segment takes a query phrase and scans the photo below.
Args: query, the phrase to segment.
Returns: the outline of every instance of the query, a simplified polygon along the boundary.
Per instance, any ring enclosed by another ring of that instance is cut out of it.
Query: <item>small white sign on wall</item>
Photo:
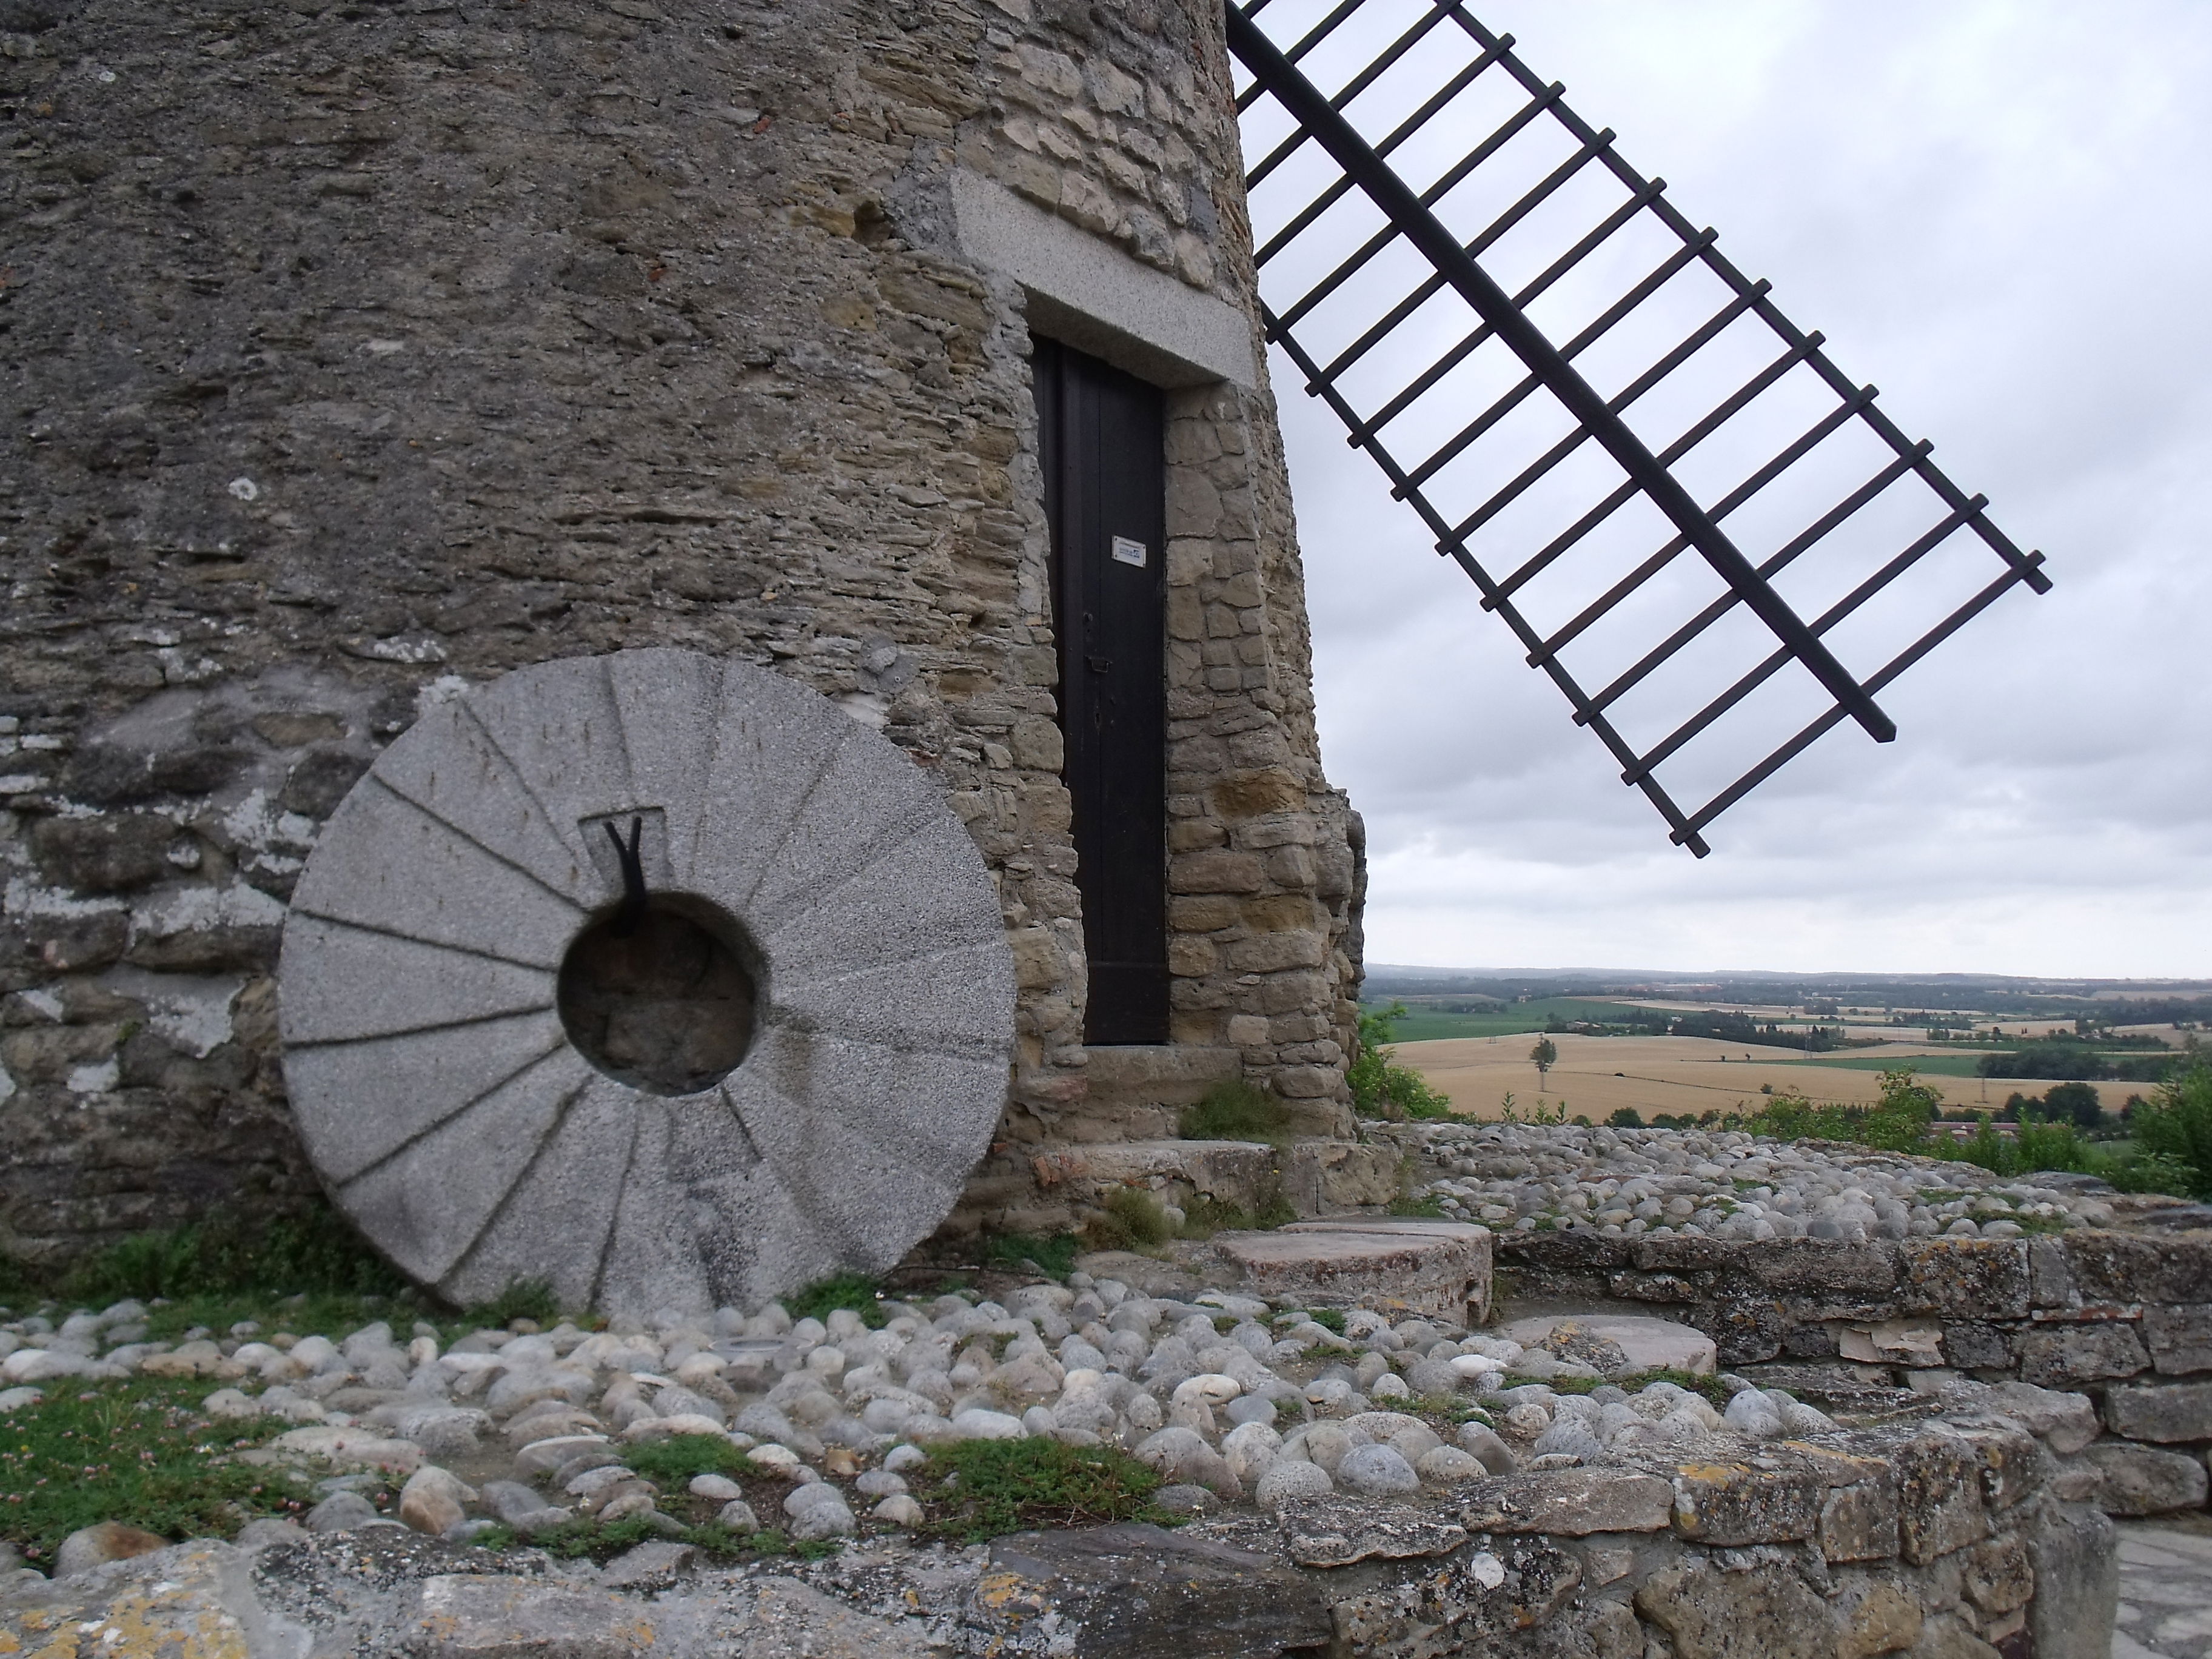
[[[1147,563],[1148,550],[1144,543],[1116,535],[1111,541],[1111,556],[1115,561],[1142,568]]]

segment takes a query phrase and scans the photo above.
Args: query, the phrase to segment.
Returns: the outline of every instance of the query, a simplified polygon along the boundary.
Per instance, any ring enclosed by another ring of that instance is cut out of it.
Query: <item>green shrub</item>
[[[1288,1107],[1273,1093],[1249,1082],[1239,1079],[1218,1082],[1182,1115],[1179,1127],[1182,1139],[1195,1140],[1242,1140],[1263,1142],[1279,1146],[1289,1144]]]
[[[1942,1101],[1940,1088],[1915,1083],[1910,1068],[1882,1071],[1878,1104],[1863,1118],[1860,1139],[1875,1149],[1903,1152],[1917,1152],[1928,1150],[1931,1126]]]
[[[2161,1194],[2177,1196],[2203,1196],[2197,1173],[2189,1166],[2166,1154],[2137,1152],[2131,1155],[2111,1155],[2095,1172],[2119,1191],[2126,1193]]]
[[[1620,1128],[1639,1128],[1645,1126],[1639,1110],[1632,1106],[1623,1106],[1613,1110],[1606,1120],[1608,1126]]]
[[[1431,1087],[1418,1071],[1395,1064],[1390,1047],[1395,1021],[1407,1013],[1402,1004],[1395,1002],[1385,1008],[1360,1013],[1358,1024],[1358,1049],[1345,1074],[1356,1111],[1364,1115],[1395,1121],[1444,1119],[1454,1115],[1449,1099]]]
[[[847,1273],[820,1280],[782,1298],[782,1304],[795,1321],[810,1317],[824,1321],[830,1312],[843,1309],[858,1313],[865,1325],[879,1329],[887,1321],[879,1305],[881,1292],[877,1279],[860,1273]]]
[[[1817,1139],[1854,1142],[1882,1150],[1903,1152],[1931,1152],[1929,1131],[1942,1099],[1939,1089],[1915,1083],[1908,1068],[1882,1072],[1879,1103],[1870,1109],[1813,1103],[1797,1088],[1786,1089],[1768,1097],[1745,1125],[1754,1133],[1786,1139]]]
[[[974,1543],[1011,1533],[1045,1528],[1070,1528],[1135,1520],[1174,1525],[1174,1518],[1153,1509],[1150,1499],[1161,1483],[1158,1474],[1115,1446],[1073,1447],[1041,1437],[1018,1440],[958,1442],[936,1449],[915,1484],[915,1493],[930,1516],[930,1529],[938,1535]]]
[[[2150,1099],[2136,1106],[2130,1115],[2133,1138],[2146,1157],[2162,1159],[2166,1168],[2181,1172],[2187,1193],[2198,1197],[2212,1196],[2212,1071],[2200,1061],[2179,1076],[2158,1085]]]

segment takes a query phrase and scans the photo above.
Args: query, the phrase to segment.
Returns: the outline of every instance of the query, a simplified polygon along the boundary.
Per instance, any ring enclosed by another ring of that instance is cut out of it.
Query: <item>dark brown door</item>
[[[1164,413],[1160,391],[1079,351],[1040,337],[1033,358],[1053,560],[1054,611],[1060,649],[1060,699],[1090,973],[1085,1041],[1095,1044],[1164,1043],[1170,1033],[1166,935]]]

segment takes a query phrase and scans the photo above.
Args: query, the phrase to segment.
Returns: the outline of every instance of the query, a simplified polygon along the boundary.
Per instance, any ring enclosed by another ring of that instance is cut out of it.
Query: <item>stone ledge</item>
[[[1258,384],[1250,320],[1237,308],[1140,263],[1112,244],[1024,199],[981,175],[962,167],[951,174],[952,208],[960,248],[981,265],[1013,278],[1027,292],[1031,326],[1164,386],[1176,387],[1225,380],[1248,389]]]

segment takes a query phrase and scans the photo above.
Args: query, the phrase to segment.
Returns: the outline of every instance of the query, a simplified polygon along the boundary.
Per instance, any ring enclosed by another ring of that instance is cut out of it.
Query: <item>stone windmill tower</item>
[[[415,1274],[460,1297],[560,1252],[562,1292],[619,1302],[753,1296],[839,1264],[883,1267],[933,1226],[1056,1229],[1103,1180],[1250,1182],[1260,1149],[1162,1149],[1182,1106],[1223,1079],[1271,1090],[1306,1139],[1283,1175],[1305,1207],[1374,1199],[1343,1086],[1358,981],[1358,824],[1320,767],[1300,568],[1264,356],[1272,336],[1390,468],[1396,441],[1315,355],[1317,300],[1261,303],[1238,115],[1267,93],[1410,246],[1524,356],[1438,191],[1414,202],[1358,126],[1354,63],[1325,98],[1249,16],[1199,0],[1076,7],[1048,0],[544,0],[179,9],[128,0],[9,0],[0,85],[12,124],[0,319],[8,343],[0,706],[6,895],[0,917],[0,1250],[55,1262],[123,1231],[326,1188]],[[1863,723],[1872,702],[1709,531],[1678,532]],[[1453,8],[1443,39],[1526,73]],[[1417,511],[1452,531],[1419,468],[1397,473]],[[1588,399],[1537,350],[1547,396]],[[1635,461],[1599,410],[1584,410],[1606,453]],[[1502,581],[1484,592],[1539,647]]]

